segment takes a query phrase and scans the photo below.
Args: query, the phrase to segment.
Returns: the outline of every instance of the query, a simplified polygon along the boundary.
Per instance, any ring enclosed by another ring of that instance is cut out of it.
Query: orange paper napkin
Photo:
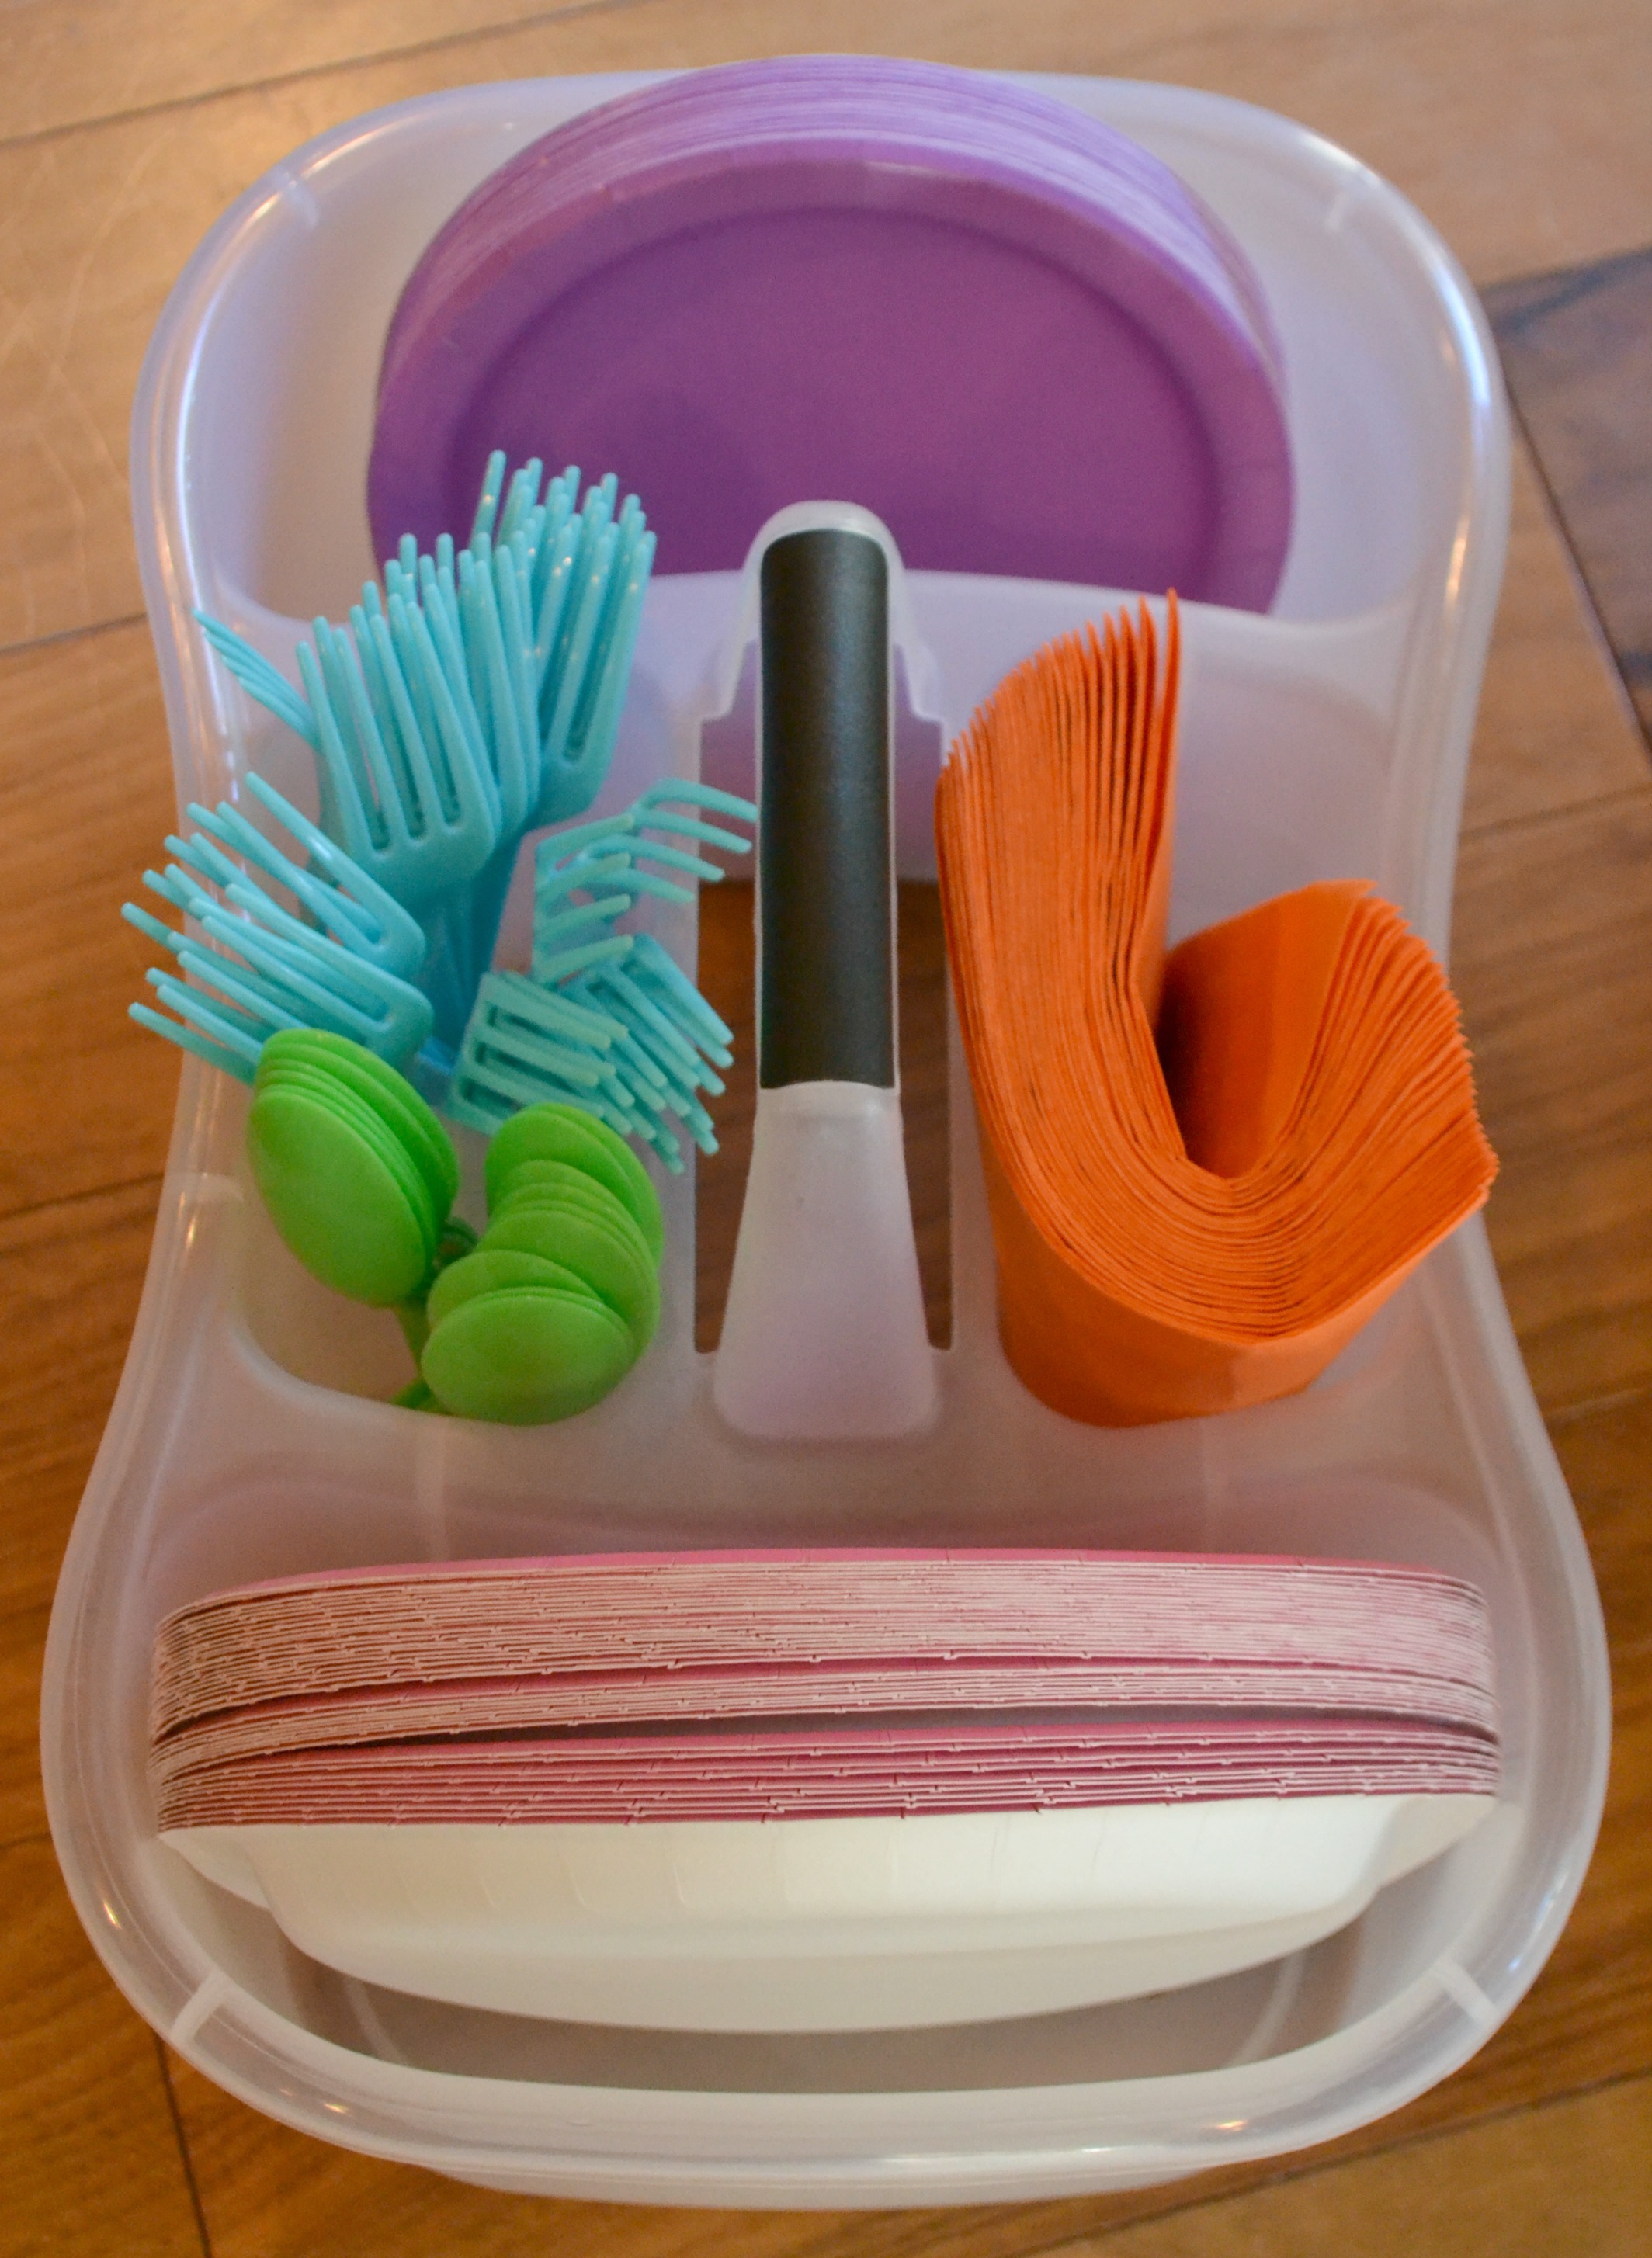
[[[1396,910],[1361,881],[1321,883],[1277,898],[1164,950],[1170,883],[1179,646],[1173,596],[1162,652],[1147,607],[1050,645],[1008,677],[951,749],[936,796],[939,868],[951,961],[978,1111],[997,1255],[1000,1332],[1009,1360],[1028,1388],[1057,1410],[1095,1424],[1132,1424],[1251,1405],[1300,1388],[1317,1374],[1435,1244],[1485,1200],[1497,1163],[1478,1124],[1457,1008],[1442,968]]]

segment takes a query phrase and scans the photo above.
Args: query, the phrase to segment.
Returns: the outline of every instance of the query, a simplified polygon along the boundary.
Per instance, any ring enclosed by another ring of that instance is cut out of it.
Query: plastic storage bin
[[[47,1654],[42,1748],[54,1840],[78,1910],[117,1983],[153,2026],[217,2083],[304,2131],[497,2187],[601,2198],[799,2205],[1002,2199],[1143,2183],[1321,2141],[1401,2104],[1471,2055],[1534,1979],[1572,1904],[1599,1821],[1609,1732],[1603,1637],[1585,1551],[1520,1365],[1478,1224],[1441,1248],[1323,1380],[1296,1399],[1217,1419],[1111,1433],[1058,1420],[1019,1389],[997,1350],[987,1230],[962,1068],[952,1077],[954,1342],[938,1359],[941,1421],[928,1438],[811,1452],[745,1442],[720,1424],[692,1338],[692,1182],[669,1188],[666,1312],[656,1349],[610,1402],[565,1430],[508,1431],[406,1415],[373,1399],[402,1376],[398,1341],[311,1286],[275,1241],[239,1172],[243,1090],[189,1062],[138,1331],[63,1571]],[[1415,1559],[1474,1578],[1492,1609],[1506,1761],[1499,1811],[1456,1850],[1383,1891],[1351,1926],[1280,1961],[1153,1998],[963,2027],[775,2037],[606,2028],[446,2006],[341,1977],[295,1951],[266,1914],[203,1880],[156,1841],[144,1779],[146,1686],[154,1625],[183,1599],[264,1574],[411,1558],[780,1542],[1020,1542]],[[1506,537],[1507,437],[1496,369],[1478,314],[1448,254],[1400,197],[1344,154],[1280,118],[1220,98],[1121,82],[1038,80],[1160,153],[1211,202],[1260,270],[1283,338],[1298,483],[1294,546],[1271,617],[1190,609],[1173,928],[1178,934],[1312,877],[1368,874],[1444,947],[1463,767]],[[297,752],[208,664],[188,614],[199,603],[284,658],[314,610],[338,614],[370,564],[360,497],[379,343],[400,285],[437,224],[520,143],[637,80],[591,79],[474,89],[409,103],[338,130],[266,176],[213,231],[176,288],[150,353],[134,414],[134,509],[183,800],[220,797],[248,764],[302,790]],[[627,799],[647,771],[697,765],[702,723],[730,703],[742,657],[736,574],[657,582],[608,798]],[[1112,600],[1107,592],[917,573],[906,659],[914,707],[951,730],[1012,663]],[[936,733],[914,727],[901,749],[906,866],[924,869]]]

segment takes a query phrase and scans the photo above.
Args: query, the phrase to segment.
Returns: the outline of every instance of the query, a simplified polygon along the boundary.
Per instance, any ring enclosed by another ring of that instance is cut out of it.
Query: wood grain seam
[[[343,57],[246,82],[231,82],[192,94],[118,110],[103,111],[68,123],[0,137],[0,152],[53,143],[72,136],[162,115],[184,113],[218,101],[280,89],[331,76],[339,76],[464,47],[495,43],[564,21],[601,14],[616,14],[644,4],[643,0],[570,0],[570,4],[534,12],[504,24],[484,26],[353,56]]]
[[[193,2159],[174,2086],[169,2050],[158,2033],[152,2032],[165,2099],[179,2153],[185,2183],[203,2258],[213,2258],[212,2247]]]
[[[1270,2173],[1244,2186],[1181,2203],[1129,2219],[1086,2230],[1049,2244],[1030,2244],[1016,2253],[1016,2258],[1060,2258],[1063,2252],[1079,2253],[1139,2227],[1236,2203],[1268,2189],[1330,2176],[1373,2161],[1421,2150],[1494,2125],[1542,2113],[1562,2104],[1575,2103],[1615,2089],[1652,2084],[1652,2070],[1643,2068],[1615,2073],[1546,2093],[1540,2098],[1489,2110],[1321,2162]]]
[[[0,1843],[0,1856],[14,1851],[45,1846],[54,1847],[49,1828],[44,1825],[9,1837]]]
[[[1613,686],[1620,708],[1641,746],[1652,760],[1652,738],[1635,704],[1624,659],[1616,650],[1596,601],[1588,568],[1568,518],[1562,498],[1551,479],[1537,436],[1527,419],[1506,366],[1504,385],[1513,423],[1524,446],[1552,528],[1564,555],[1580,609]],[[1554,271],[1558,274],[1574,270],[1563,268]]]
[[[14,1208],[0,1209],[0,1233],[11,1225],[60,1210],[69,1211],[89,1203],[153,1185],[158,1192],[166,1182],[166,1170],[146,1170],[135,1178],[114,1180],[84,1187],[48,1200],[26,1202]]]
[[[24,1624],[28,1618],[49,1615],[53,1595],[49,1594],[30,1599],[20,1598],[0,1610],[0,1648],[9,1642],[14,1630]],[[53,1585],[54,1589],[58,1572],[54,1566],[53,1573]]]
[[[1496,818],[1471,826],[1464,824],[1460,835],[1463,845],[1472,841],[1477,847],[1484,841],[1526,834],[1535,834],[1545,828],[1578,820],[1614,806],[1644,803],[1652,791],[1652,766],[1644,783],[1620,786],[1566,805]]]
[[[1652,1388],[1642,1383],[1577,1402],[1544,1409],[1545,1424],[1551,1431],[1599,1416],[1631,1409],[1652,1394]]]
[[[92,621],[87,621],[38,636],[0,643],[0,660],[34,654],[81,639],[97,636],[147,622],[147,613],[136,611]]]

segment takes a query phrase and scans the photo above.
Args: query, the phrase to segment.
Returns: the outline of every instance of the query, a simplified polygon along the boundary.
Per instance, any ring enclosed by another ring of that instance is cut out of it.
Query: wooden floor
[[[1579,294],[1528,279],[1587,268],[1615,306],[1652,238],[1652,13],[1641,0],[601,0],[536,10],[525,0],[13,0],[0,14],[0,1244],[8,1351],[0,1383],[0,1992],[5,1997],[0,2251],[230,2258],[573,2253],[595,2258],[982,2258],[1107,2250],[1109,2258],[1627,2258],[1652,2246],[1652,764],[1577,566],[1617,621],[1647,620],[1647,518],[1625,534],[1620,488],[1652,463],[1634,430],[1634,353],[1606,332],[1543,328]],[[728,2214],[547,2204],[491,2196],[306,2141],[223,2095],[164,2050],[105,1980],[68,1907],[46,1834],[34,1740],[39,1660],[60,1554],[117,1381],[146,1258],[175,1080],[171,1055],[123,1018],[145,957],[115,912],[172,820],[165,730],[127,523],[126,420],[139,357],[167,289],[203,230],[244,185],[300,140],[353,114],[428,89],[516,75],[680,64],[813,47],[877,49],[976,64],[1140,75],[1219,89],[1293,114],[1356,151],[1413,195],[1494,302],[1541,471],[1522,455],[1508,579],[1483,706],[1460,870],[1455,962],[1502,1175],[1490,1215],[1493,1242],[1529,1366],[1595,1553],[1613,1648],[1619,1731],[1605,1833],[1577,1914],[1535,1992],[1470,2066],[1397,2116],[1309,2155],[1125,2197],[916,2214]],[[1637,623],[1618,636],[1638,689],[1646,666]]]

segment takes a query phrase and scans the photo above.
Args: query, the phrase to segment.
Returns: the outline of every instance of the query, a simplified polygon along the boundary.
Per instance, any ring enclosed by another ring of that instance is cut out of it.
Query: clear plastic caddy
[[[151,2023],[208,2076],[260,2109],[317,2136],[499,2188],[611,2199],[835,2207],[1029,2198],[1147,2183],[1320,2141],[1399,2105],[1463,2063],[1513,2008],[1550,1951],[1583,1878],[1603,1797],[1610,1718],[1603,1636],[1587,1555],[1522,1368],[1478,1222],[1442,1247],[1319,1384],[1264,1409],[1122,1432],[1078,1426],[1043,1409],[1009,1375],[995,1339],[991,1253],[966,1080],[955,1054],[951,1092],[954,1338],[937,1356],[938,1420],[922,1437],[814,1450],[749,1441],[719,1422],[693,1337],[693,1178],[667,1185],[666,1315],[651,1355],[603,1406],[565,1427],[514,1431],[402,1412],[381,1400],[406,1377],[395,1324],[331,1300],[285,1255],[243,1177],[243,1089],[187,1061],[150,1272],[125,1376],[63,1567],[46,1660],[42,1752],[54,1841],[81,1917],[118,1985]],[[1491,1605],[1506,1761],[1499,1810],[1456,1848],[1379,1892],[1355,1921],[1282,1959],[1151,1996],[960,2026],[769,2035],[607,2027],[447,2006],[340,1975],[295,1950],[267,1912],[204,1880],[158,1840],[145,1779],[146,1692],[153,1630],[174,1606],[224,1586],[293,1572],[416,1559],[778,1544],[1006,1544],[1414,1560],[1473,1579]],[[1262,275],[1283,344],[1298,488],[1294,546],[1271,616],[1189,607],[1172,938],[1307,880],[1367,875],[1444,949],[1464,766],[1506,535],[1507,434],[1497,367],[1477,307],[1447,252],[1401,197],[1342,152],[1268,112],[1169,87],[1050,78],[1031,82],[1116,124],[1174,167],[1228,224]],[[170,718],[180,804],[235,795],[249,765],[313,806],[307,757],[210,664],[191,609],[223,616],[284,664],[311,613],[339,616],[371,566],[362,498],[379,348],[397,292],[433,230],[488,173],[559,121],[642,81],[593,78],[465,89],[345,125],[274,169],[224,217],[177,284],[151,350],[134,412],[137,534]],[[729,706],[743,655],[737,573],[658,581],[605,805],[662,771],[696,772],[704,723]],[[1120,593],[915,572],[904,657],[912,706],[951,733],[1010,665]],[[902,732],[900,823],[905,868],[926,872],[936,730]],[[691,962],[692,926],[660,928]]]

